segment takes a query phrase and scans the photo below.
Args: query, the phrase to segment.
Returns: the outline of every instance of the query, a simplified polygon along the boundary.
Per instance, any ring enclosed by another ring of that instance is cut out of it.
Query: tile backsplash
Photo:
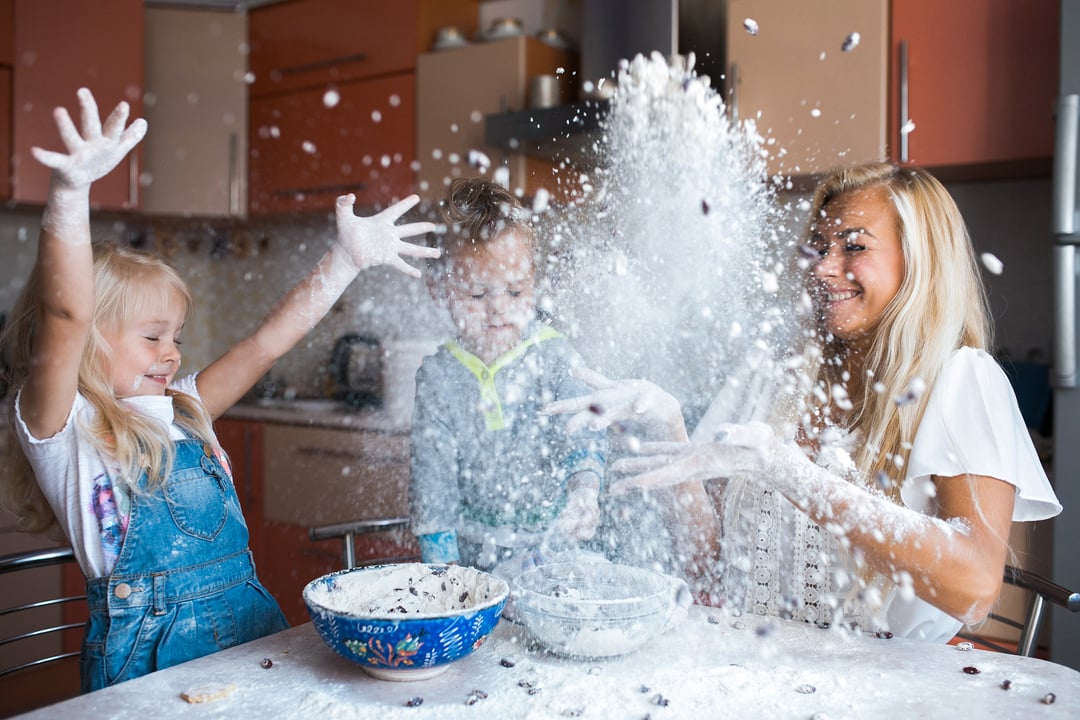
[[[189,284],[195,298],[195,312],[184,334],[184,370],[200,370],[253,330],[277,300],[312,268],[335,237],[332,215],[318,215],[296,220],[270,222],[260,221],[240,226],[234,221],[161,220],[140,218],[97,218],[91,227],[96,241],[129,241],[161,255]],[[423,281],[381,267],[363,271],[319,325],[275,366],[270,376],[304,396],[319,396],[328,392],[330,355],[336,338],[347,333],[371,334],[385,341],[443,338],[449,330],[449,318],[430,298]],[[0,267],[0,312],[9,313],[33,265],[40,228],[40,210],[18,210],[0,212],[0,251],[7,260]]]
[[[195,314],[185,335],[184,364],[189,371],[203,367],[252,330],[283,293],[308,272],[334,237],[333,217],[329,214],[242,223],[235,221],[162,220],[137,217],[96,218],[92,228],[96,239],[136,241],[163,255],[190,284],[196,299]],[[1052,338],[1050,187],[1048,180],[1009,181],[957,184],[949,186],[967,222],[977,253],[990,252],[1001,260],[1005,269],[1000,275],[986,274],[999,349],[1006,349],[1014,359],[1049,358]],[[300,395],[319,396],[327,392],[329,361],[335,339],[346,333],[372,334],[385,342],[441,339],[451,330],[447,313],[430,299],[423,282],[381,267],[364,271],[322,322],[273,368],[272,378],[293,388]],[[0,312],[9,312],[32,266],[40,227],[40,209],[9,209],[0,213]]]

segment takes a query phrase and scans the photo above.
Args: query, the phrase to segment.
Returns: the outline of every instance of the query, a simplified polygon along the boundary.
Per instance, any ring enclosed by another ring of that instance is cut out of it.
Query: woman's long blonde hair
[[[914,435],[924,413],[930,392],[951,355],[961,346],[989,349],[992,335],[986,292],[969,235],[958,207],[942,184],[925,170],[882,162],[834,169],[819,184],[812,203],[810,226],[817,222],[826,204],[846,193],[876,187],[884,188],[893,207],[905,263],[903,283],[878,320],[864,366],[868,373],[860,396],[850,398],[852,406],[842,424],[858,432],[858,445],[852,456],[864,482],[881,485],[896,502]],[[836,417],[831,389],[843,381],[844,342],[827,334],[819,322],[816,329],[819,363],[808,403],[816,417]]]
[[[173,269],[152,255],[116,246],[97,247],[94,261],[95,301],[93,321],[79,366],[78,390],[96,410],[86,429],[99,451],[121,469],[121,480],[134,492],[140,491],[139,480],[144,471],[147,476],[146,489],[152,489],[169,475],[174,456],[174,446],[164,424],[126,408],[115,395],[110,379],[111,349],[100,331],[104,327],[125,325],[148,307],[167,307],[181,303],[187,318],[194,304],[188,286]],[[0,502],[20,518],[21,529],[30,533],[51,530],[57,520],[38,485],[15,434],[15,394],[28,375],[36,332],[40,283],[36,266],[13,309],[12,318],[1,343],[8,363],[9,417],[4,473],[0,481]],[[173,398],[176,424],[196,438],[218,449],[209,414],[193,397],[167,389],[166,394]]]

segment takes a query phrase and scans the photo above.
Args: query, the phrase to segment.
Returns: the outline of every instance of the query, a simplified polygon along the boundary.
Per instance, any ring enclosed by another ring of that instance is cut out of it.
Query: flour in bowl
[[[309,586],[306,596],[309,602],[325,610],[344,615],[392,619],[396,617],[439,617],[470,609],[478,609],[498,602],[508,593],[505,582],[489,574],[468,567],[412,563],[377,567],[334,574]]]

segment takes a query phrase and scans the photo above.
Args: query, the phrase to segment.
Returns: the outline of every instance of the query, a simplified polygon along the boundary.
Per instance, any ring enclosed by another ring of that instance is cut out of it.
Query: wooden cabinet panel
[[[888,41],[888,13],[886,0],[803,0],[795,4],[786,0],[730,0],[728,14],[728,50],[729,66],[727,95],[730,111],[741,120],[751,119],[768,143],[770,173],[804,175],[822,171],[837,164],[881,159],[885,151]],[[859,32],[859,43],[845,53],[841,47],[852,32]],[[752,34],[743,27],[747,17],[757,22],[758,33]]]
[[[264,461],[265,449],[263,423],[221,418],[216,421],[214,426],[219,442],[229,458],[233,473],[234,486],[243,509],[249,532],[249,546],[253,554],[257,569],[261,570],[266,558],[263,532],[264,520]]]
[[[246,209],[247,89],[244,78],[247,65],[245,17],[240,14],[201,10],[148,7],[145,15],[147,103],[144,113],[150,128],[142,144],[146,183],[143,189],[142,208],[145,213],[220,217],[242,215]]]
[[[413,74],[408,74],[338,85],[333,106],[326,102],[323,88],[252,99],[250,106],[250,139],[249,184],[250,212],[256,214],[332,208],[337,195],[355,191],[359,204],[386,204],[411,193],[413,173],[411,164],[415,156],[415,107]]]
[[[560,67],[569,78],[575,69],[574,56],[529,37],[516,37],[422,55],[417,62],[417,192],[423,197],[437,200],[442,198],[450,181],[456,177],[477,175],[481,172],[467,163],[469,150],[479,150],[488,155],[493,165],[507,164],[510,172],[510,187],[532,195],[539,187],[557,193],[553,163],[521,154],[504,155],[499,149],[484,145],[484,115],[526,108],[528,79],[541,74],[554,74]]]
[[[7,168],[11,167],[12,147],[12,84],[13,72],[10,67],[0,66],[0,168]],[[12,180],[10,172],[0,172],[0,199],[10,199],[12,191]]]
[[[54,107],[66,106],[77,125],[79,116],[76,89],[87,86],[94,94],[104,117],[123,99],[131,105],[131,118],[143,115],[143,0],[98,0],[86,3],[63,0],[15,0],[14,8],[13,145],[13,197],[17,202],[36,203],[45,202],[50,172],[29,154],[32,146],[58,150],[62,148],[52,116]],[[130,160],[94,184],[91,193],[91,207],[111,209],[137,209],[140,148],[135,149]]]
[[[311,527],[361,520],[404,516],[408,514],[408,486],[409,478],[408,437],[365,431],[350,431],[290,426],[268,425],[266,429],[266,447],[265,507],[267,520]]]
[[[901,126],[899,104],[899,42],[907,41],[909,116],[915,127],[908,135],[909,162],[932,167],[1010,162],[1051,158],[1053,147],[1053,105],[1057,87],[1059,0],[955,0],[945,3],[934,0],[892,0],[892,110],[890,114],[890,155],[898,158]]]
[[[312,0],[295,0],[254,9],[250,14],[251,70],[254,76],[251,91],[253,95],[338,83],[392,73],[409,72],[414,69],[417,54],[428,49],[438,28],[443,25],[457,25],[470,35],[475,31],[478,13],[475,0]]]
[[[14,0],[0,0],[0,65],[11,67],[14,62]]]

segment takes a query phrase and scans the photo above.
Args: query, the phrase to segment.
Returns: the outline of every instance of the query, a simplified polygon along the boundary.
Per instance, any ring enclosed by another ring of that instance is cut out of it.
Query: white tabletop
[[[416,682],[386,682],[369,677],[360,667],[332,653],[309,624],[31,713],[24,718],[273,718],[290,717],[329,720],[357,718],[603,718],[718,718],[722,717],[849,718],[1066,718],[1080,715],[1080,673],[1063,666],[1031,658],[818,628],[804,623],[754,617],[721,617],[711,608],[692,607],[688,619],[636,653],[617,659],[576,661],[527,650],[519,628],[504,620],[482,647],[438,677]],[[224,698],[191,705],[180,694],[210,683],[235,686]],[[1056,696],[1052,705],[1043,701],[1049,692]],[[406,705],[413,698],[422,698],[420,705]]]

